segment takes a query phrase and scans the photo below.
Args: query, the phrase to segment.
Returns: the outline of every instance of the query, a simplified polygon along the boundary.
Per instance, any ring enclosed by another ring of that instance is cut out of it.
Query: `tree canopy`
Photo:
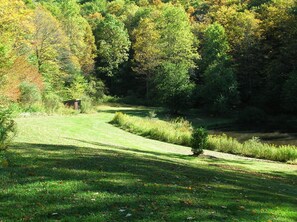
[[[43,98],[48,98],[47,94],[51,93],[63,100],[79,96],[103,95],[103,90],[114,96],[132,96],[142,99],[148,104],[166,106],[174,111],[178,110],[175,106],[187,106],[170,103],[184,97],[194,108],[203,106],[217,113],[248,106],[258,107],[268,112],[293,113],[297,111],[295,104],[296,91],[294,87],[296,83],[297,51],[297,4],[295,0],[182,0],[39,0],[0,0],[0,90],[3,101],[14,102],[21,102],[21,85],[26,82],[37,87]]]

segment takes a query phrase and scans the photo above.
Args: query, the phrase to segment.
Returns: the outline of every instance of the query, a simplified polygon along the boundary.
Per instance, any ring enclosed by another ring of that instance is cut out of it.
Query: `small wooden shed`
[[[81,107],[81,100],[77,99],[71,99],[73,100],[68,100],[63,102],[66,107],[72,108],[76,110],[79,110]]]

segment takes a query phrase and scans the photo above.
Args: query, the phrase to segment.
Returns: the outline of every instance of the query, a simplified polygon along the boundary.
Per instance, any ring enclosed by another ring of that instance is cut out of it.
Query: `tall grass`
[[[170,143],[178,144],[179,145],[192,146],[191,142],[192,140],[193,129],[190,123],[182,118],[168,122],[152,118],[144,118],[131,116],[118,112],[114,117],[111,123],[118,126],[123,129],[136,134],[146,137]],[[241,144],[238,140],[224,135],[209,135],[207,139],[207,149],[228,153],[236,154],[251,157],[276,161],[292,163],[297,164],[297,147],[288,145],[277,146],[260,142],[259,138],[253,138]]]
[[[243,143],[238,142],[236,139],[227,136],[223,134],[218,136],[216,135],[212,135],[208,137],[208,149],[223,152],[236,154],[263,159],[285,162],[297,163],[297,146],[287,145],[277,146],[260,142],[259,138],[255,137]]]
[[[123,129],[136,134],[153,139],[175,144],[189,146],[191,142],[192,131],[192,127],[190,123],[182,119],[177,119],[173,121],[169,122],[159,120],[152,118],[146,118],[134,117],[124,114],[118,111],[111,122],[111,123],[116,125]]]

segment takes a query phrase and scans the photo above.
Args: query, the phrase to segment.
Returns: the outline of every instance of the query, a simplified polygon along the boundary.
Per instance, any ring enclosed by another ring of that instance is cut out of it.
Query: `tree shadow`
[[[91,141],[87,141],[78,139],[70,138],[65,138],[67,139],[80,142],[87,144],[92,145],[109,148],[116,149],[124,151],[129,151],[142,154],[149,154],[154,155],[160,157],[160,156],[172,158],[176,158],[186,160],[191,160],[199,158],[210,162],[217,162],[217,161],[229,163],[234,163],[242,165],[247,165],[252,164],[250,163],[256,160],[252,159],[246,159],[245,161],[241,160],[233,160],[215,157],[214,156],[206,155],[194,156],[191,154],[183,154],[158,152],[145,150],[141,150],[139,149],[122,146]],[[274,161],[270,161],[268,162],[272,162]],[[265,161],[267,160],[262,160]]]
[[[2,170],[5,183],[0,183],[0,187],[4,190],[0,194],[0,219],[16,221],[29,217],[33,221],[55,220],[74,221],[188,221],[188,217],[195,218],[190,221],[267,221],[273,218],[281,220],[293,221],[297,218],[294,212],[297,202],[296,178],[292,181],[276,179],[272,177],[257,176],[249,173],[220,168],[209,165],[193,165],[161,157],[172,157],[160,153],[130,150],[125,147],[99,144],[105,149],[59,145],[35,144],[18,144],[13,150],[26,148],[17,154],[12,151],[7,152],[8,158],[13,161],[11,166]],[[292,211],[287,214],[281,214],[279,210]],[[272,215],[273,210],[276,210],[276,214]],[[132,153],[123,151],[134,151]],[[132,215],[126,217],[128,213]]]

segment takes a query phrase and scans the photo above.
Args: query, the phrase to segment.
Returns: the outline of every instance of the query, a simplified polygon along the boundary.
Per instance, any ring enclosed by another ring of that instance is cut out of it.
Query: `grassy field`
[[[297,221],[297,166],[265,161],[260,161],[213,152],[206,152],[204,156],[197,158],[190,156],[190,148],[160,142],[143,138],[129,133],[108,124],[118,110],[139,116],[146,115],[146,109],[101,107],[99,113],[86,115],[18,118],[18,134],[15,144],[4,156],[9,162],[8,167],[1,166],[0,171],[0,221],[131,221],[277,221]]]

